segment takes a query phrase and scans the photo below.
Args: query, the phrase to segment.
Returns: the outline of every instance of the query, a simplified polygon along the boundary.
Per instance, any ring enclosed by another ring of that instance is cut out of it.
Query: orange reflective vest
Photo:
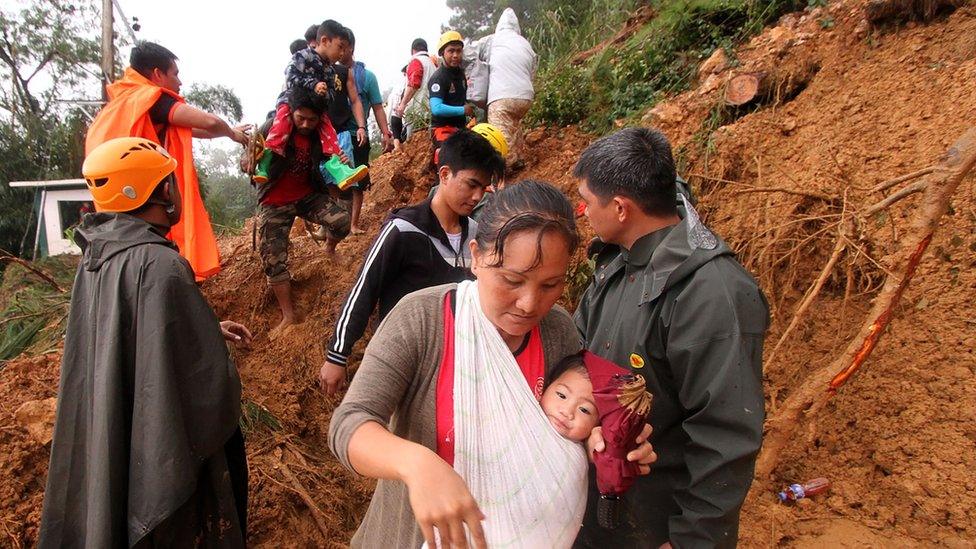
[[[168,238],[177,244],[182,256],[188,260],[198,282],[216,274],[221,270],[216,240],[200,191],[192,154],[192,128],[169,124],[162,145],[179,162],[175,173],[182,199],[183,211],[181,220],[171,228]],[[96,117],[88,131],[86,141],[86,155],[103,142],[118,137],[142,137],[159,143],[159,138],[150,118],[149,111],[163,93],[171,95],[179,102],[186,102],[182,96],[154,84],[130,67],[121,78],[106,87],[109,100]]]

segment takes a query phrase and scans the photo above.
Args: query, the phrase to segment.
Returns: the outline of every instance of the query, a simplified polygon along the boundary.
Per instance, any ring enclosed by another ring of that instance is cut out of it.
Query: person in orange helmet
[[[245,343],[252,335],[242,324],[220,322],[197,286],[190,266],[165,236],[182,215],[182,203],[174,175],[178,162],[156,143],[143,137],[114,138],[91,150],[82,170],[97,212],[85,214],[73,237],[84,252],[74,281],[60,376],[59,397],[39,539],[39,547],[244,547],[246,518],[247,472],[243,437],[239,427],[241,384],[224,339]]]

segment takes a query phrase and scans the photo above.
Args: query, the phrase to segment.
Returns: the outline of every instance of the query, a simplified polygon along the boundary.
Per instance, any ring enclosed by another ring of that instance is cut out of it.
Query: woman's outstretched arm
[[[407,414],[413,400],[418,398],[417,387],[429,381],[430,369],[420,366],[440,358],[431,343],[442,335],[443,326],[438,323],[439,315],[431,314],[431,307],[442,307],[443,297],[414,295],[404,298],[384,319],[368,346],[362,362],[341,405],[334,412],[330,426],[329,439],[332,451],[345,466],[364,476],[403,482],[408,490],[411,508],[429,547],[435,547],[434,526],[440,531],[441,547],[469,547],[465,532],[466,526],[475,547],[486,547],[481,522],[484,518],[462,478],[432,450],[420,443],[397,436],[386,427],[395,413]],[[397,417],[397,423],[401,426],[414,421],[433,421],[433,417],[425,418]]]
[[[465,534],[465,525],[470,533],[474,547],[487,547],[481,524],[484,517],[462,478],[444,461],[431,450],[421,445],[396,436],[378,423],[368,422],[359,426],[350,439],[348,447],[349,462],[357,472],[368,477],[403,481],[407,486],[412,510],[429,547],[437,547],[432,529],[436,526],[440,533],[442,547],[468,547]]]

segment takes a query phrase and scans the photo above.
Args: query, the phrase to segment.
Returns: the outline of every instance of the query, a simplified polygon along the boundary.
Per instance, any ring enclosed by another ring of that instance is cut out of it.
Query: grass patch
[[[26,352],[36,354],[52,351],[57,348],[64,336],[71,295],[70,291],[77,266],[78,256],[63,255],[41,259],[31,265],[51,276],[66,292],[59,291],[46,281],[22,266],[15,263],[8,265],[3,274],[3,279],[0,287],[0,361],[10,360]]]
[[[240,420],[240,425],[242,432],[246,435],[252,432],[262,429],[267,429],[273,431],[277,431],[281,429],[281,424],[279,419],[275,416],[264,406],[251,400],[244,398],[242,401],[242,412]]]
[[[614,33],[605,29],[606,21],[615,21],[618,28],[622,22],[617,5],[615,14],[599,12],[606,7],[603,3],[592,3],[587,16],[581,19],[579,28],[568,34],[567,41],[573,36],[588,36],[571,52],[561,41],[540,52],[542,61],[539,73],[536,100],[529,114],[530,124],[582,124],[586,130],[601,134],[613,130],[616,121],[637,120],[635,114],[644,111],[663,99],[688,89],[694,80],[698,65],[720,46],[731,52],[735,45],[761,31],[764,26],[784,13],[802,8],[806,3],[795,0],[676,0],[651,3],[657,15],[623,43],[605,48],[581,66],[572,66],[572,53],[595,45],[592,29],[603,29],[602,39]]]

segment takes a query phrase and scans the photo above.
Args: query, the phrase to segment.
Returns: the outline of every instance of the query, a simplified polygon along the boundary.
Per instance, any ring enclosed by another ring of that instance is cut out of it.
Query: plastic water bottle
[[[777,495],[782,503],[791,502],[822,493],[828,490],[830,486],[829,480],[825,478],[816,478],[802,484],[791,484]]]

